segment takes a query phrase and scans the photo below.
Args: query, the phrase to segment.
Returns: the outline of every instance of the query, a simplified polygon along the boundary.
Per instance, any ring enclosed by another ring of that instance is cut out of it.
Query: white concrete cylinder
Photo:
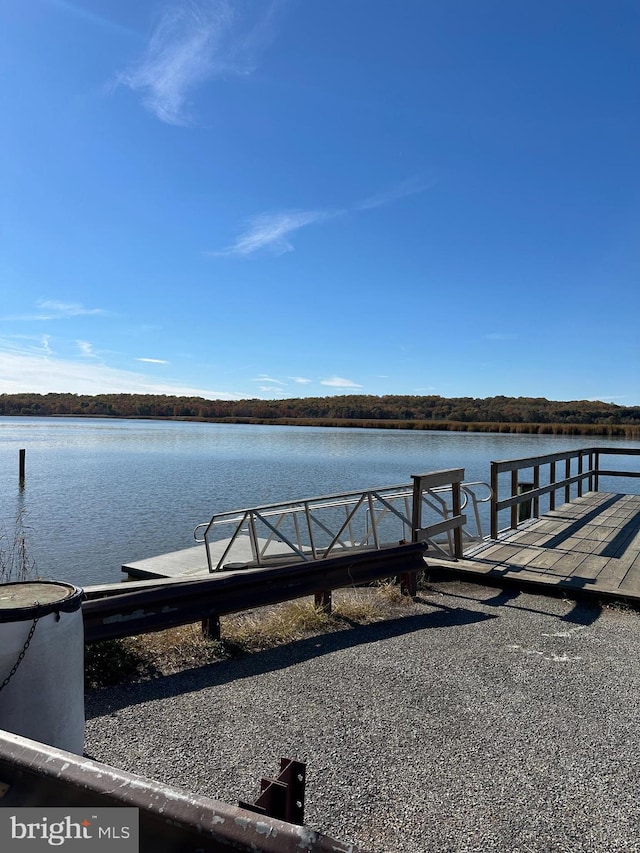
[[[69,584],[45,581],[0,584],[0,686],[18,663],[15,673],[0,691],[0,728],[81,755],[84,747],[84,637],[81,604],[82,590]],[[35,627],[27,648],[26,643],[35,621]]]

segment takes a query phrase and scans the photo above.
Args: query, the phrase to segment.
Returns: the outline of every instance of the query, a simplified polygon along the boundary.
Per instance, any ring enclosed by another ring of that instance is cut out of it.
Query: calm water
[[[23,509],[30,553],[41,576],[81,584],[120,581],[122,563],[193,545],[193,528],[216,512],[264,503],[409,482],[412,474],[452,467],[465,467],[465,480],[489,480],[489,461],[598,445],[640,448],[640,441],[527,435],[315,428],[86,419],[0,418],[0,529],[10,533],[16,514]],[[621,480],[601,487],[615,491],[637,492],[639,480]],[[26,448],[26,481],[22,490],[18,483],[19,448]]]

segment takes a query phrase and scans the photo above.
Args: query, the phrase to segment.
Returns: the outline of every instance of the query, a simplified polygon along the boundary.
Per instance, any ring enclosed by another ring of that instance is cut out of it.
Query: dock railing
[[[206,636],[220,638],[220,616],[313,595],[317,606],[330,612],[332,590],[365,584],[392,577],[399,579],[403,590],[415,595],[417,576],[425,567],[424,557],[429,554],[451,559],[462,556],[467,518],[462,511],[470,500],[474,508],[474,521],[480,525],[479,503],[489,501],[488,483],[463,484],[464,468],[414,475],[410,485],[336,495],[215,515],[205,528],[203,540],[209,549],[209,532],[233,523],[235,532],[230,543],[223,538],[223,553],[216,565],[208,549],[209,571],[207,577],[187,580],[161,579],[85,588],[83,614],[86,642],[97,642],[202,621]],[[226,563],[233,542],[241,536],[250,541],[253,560],[240,566]],[[259,521],[269,533],[266,541],[259,538]],[[319,529],[329,547],[321,545],[315,530]],[[333,515],[333,527],[321,512],[326,510]],[[266,551],[270,544],[275,544],[275,554]]]
[[[618,456],[640,456],[640,448],[588,447],[550,454],[511,460],[495,461],[491,463],[491,490],[490,535],[493,540],[499,537],[499,512],[510,509],[510,523],[508,529],[516,529],[525,518],[540,516],[540,498],[548,495],[548,511],[556,509],[556,493],[563,490],[565,503],[571,502],[572,496],[581,497],[586,489],[590,491],[599,491],[601,477],[620,477],[629,478],[640,477],[640,471],[606,469],[601,467],[601,457]],[[507,497],[500,498],[501,475],[510,474]],[[528,473],[525,481],[521,477],[523,471]]]
[[[463,483],[464,469],[449,469],[412,476],[412,483],[271,504],[214,514],[210,520],[197,526],[193,534],[197,542],[205,542],[209,572],[231,568],[234,548],[242,542],[251,555],[247,564],[260,567],[285,559],[321,560],[355,549],[378,549],[403,541],[415,541],[417,529],[430,546],[444,555],[461,557],[463,541],[483,538],[480,504],[490,500],[490,485],[482,482]],[[463,512],[467,506],[472,510],[469,522]]]

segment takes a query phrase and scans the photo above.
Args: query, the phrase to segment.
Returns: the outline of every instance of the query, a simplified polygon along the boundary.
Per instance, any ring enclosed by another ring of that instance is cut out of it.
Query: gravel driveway
[[[306,823],[317,830],[377,853],[429,853],[433,851],[521,851],[525,853],[640,852],[640,803],[638,797],[640,757],[640,616],[632,611],[598,608],[556,599],[453,582],[432,584],[400,618],[291,643],[287,646],[133,685],[90,692],[87,696],[86,751],[96,759],[230,803],[257,798],[260,777],[276,774],[281,756],[308,762]]]

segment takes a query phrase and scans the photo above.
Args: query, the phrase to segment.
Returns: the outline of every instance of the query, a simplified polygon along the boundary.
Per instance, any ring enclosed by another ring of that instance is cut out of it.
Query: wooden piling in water
[[[19,479],[20,483],[23,483],[25,479],[26,463],[26,449],[19,449]]]

